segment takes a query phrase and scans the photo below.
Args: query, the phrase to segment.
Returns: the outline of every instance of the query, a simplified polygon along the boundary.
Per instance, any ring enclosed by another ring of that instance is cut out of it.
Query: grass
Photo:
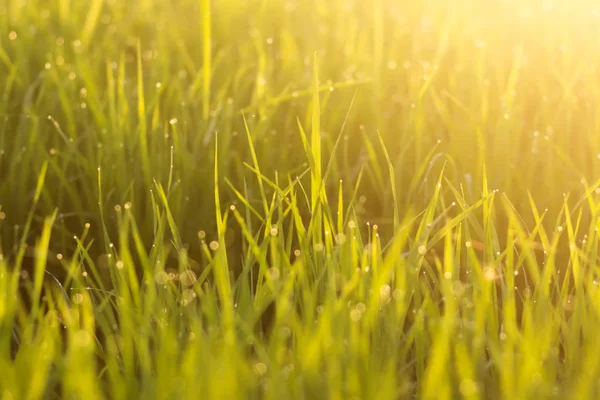
[[[414,398],[467,399],[596,398],[600,395],[599,326],[600,158],[599,8],[591,1],[388,1],[134,0],[130,1],[16,0],[0,4],[0,399],[257,398],[395,399]]]

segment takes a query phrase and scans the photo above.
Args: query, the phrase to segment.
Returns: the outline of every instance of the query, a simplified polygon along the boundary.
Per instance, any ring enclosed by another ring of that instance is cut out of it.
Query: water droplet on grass
[[[484,279],[490,281],[494,280],[498,278],[498,273],[495,267],[485,267],[483,271]]]
[[[165,285],[169,280],[168,274],[164,271],[159,271],[155,276],[155,280],[157,284],[161,285]]]
[[[193,286],[196,281],[197,281],[197,277],[194,271],[188,269],[188,270],[183,271],[179,276],[179,280],[183,285],[188,287]]]
[[[256,375],[260,377],[265,375],[267,371],[267,365],[261,362],[262,363],[256,363],[253,368],[254,371]]]
[[[355,309],[350,312],[350,316],[351,320],[356,322],[360,320],[362,318],[362,314],[359,310]]]
[[[73,302],[77,304],[82,304],[84,300],[84,296],[80,293],[78,293],[73,296]]]
[[[279,279],[280,277],[280,271],[279,269],[275,267],[272,267],[268,269],[269,277],[274,281]]]

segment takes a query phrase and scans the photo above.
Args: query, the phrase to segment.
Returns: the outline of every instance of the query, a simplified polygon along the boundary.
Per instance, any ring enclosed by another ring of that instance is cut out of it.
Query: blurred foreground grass
[[[600,343],[596,338],[600,317],[598,280],[600,209],[600,7],[593,1],[415,1],[107,0],[4,0],[0,10],[0,399],[74,398],[272,398],[391,399],[414,398],[597,398],[600,394]]]

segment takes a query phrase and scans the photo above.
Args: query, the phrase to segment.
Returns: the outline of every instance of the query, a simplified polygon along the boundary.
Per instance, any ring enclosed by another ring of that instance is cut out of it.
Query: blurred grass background
[[[463,183],[470,199],[480,196],[484,163],[491,187],[507,194],[519,206],[525,205],[529,189],[540,207],[555,212],[564,192],[581,189],[581,178],[592,180],[599,176],[598,105],[598,7],[593,2],[421,1],[409,4],[381,1],[274,1],[220,1],[203,8],[200,1],[79,2],[66,0],[49,3],[8,1],[1,9],[3,94],[0,105],[3,124],[0,138],[2,183],[3,239],[9,242],[15,225],[22,225],[42,162],[51,163],[38,214],[46,215],[58,206],[60,226],[66,226],[60,247],[69,246],[69,238],[87,222],[100,227],[99,200],[104,211],[129,200],[138,216],[147,216],[152,178],[164,183],[172,176],[171,209],[184,237],[194,237],[199,229],[211,230],[213,200],[204,193],[211,192],[214,138],[221,137],[219,164],[223,176],[238,184],[249,175],[241,162],[249,158],[241,113],[244,109],[262,168],[273,179],[273,172],[298,174],[305,162],[295,119],[310,127],[309,107],[313,52],[319,55],[324,159],[328,158],[354,95],[357,99],[349,114],[338,153],[333,159],[329,180],[355,182],[362,167],[365,173],[358,195],[364,197],[364,215],[389,222],[393,207],[384,158],[376,132],[380,132],[395,169],[398,208],[427,203],[427,184],[445,159],[450,162],[446,174],[456,183]],[[97,167],[102,167],[103,197],[99,199]]]

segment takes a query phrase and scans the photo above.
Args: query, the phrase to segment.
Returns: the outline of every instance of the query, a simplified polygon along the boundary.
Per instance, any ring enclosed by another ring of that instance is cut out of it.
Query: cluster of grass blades
[[[475,399],[596,398],[600,397],[598,253],[600,221],[600,111],[597,5],[586,0],[498,2],[469,0],[400,2],[384,0],[218,0],[95,0],[17,0],[0,3],[0,399],[252,398],[369,399]]]
[[[331,163],[321,170],[318,87],[315,83],[310,140],[298,124],[309,167],[303,175],[270,178],[263,174],[247,127],[252,163],[247,165],[260,192],[260,205],[254,207],[243,191],[227,180],[238,201],[221,205],[218,159],[214,166],[215,232],[197,234],[204,256],[191,261],[169,207],[168,190],[154,181],[153,199],[154,243],[146,248],[130,202],[114,207],[118,235],[112,239],[107,232],[108,252],[101,265],[90,257],[89,225],[74,239],[76,251],[68,259],[53,254],[67,275],[65,282],[45,278],[51,232],[57,213],[47,218],[31,253],[26,243],[32,211],[13,260],[0,260],[1,362],[3,396],[17,398],[192,398],[201,393],[204,398],[532,398],[597,397],[600,375],[595,328],[599,322],[597,270],[599,236],[597,224],[583,225],[582,220],[598,221],[597,183],[585,189],[585,196],[573,205],[566,196],[555,227],[547,231],[543,212],[531,202],[530,211],[535,223],[530,227],[507,198],[488,188],[484,180],[481,199],[469,204],[462,188],[454,186],[440,171],[425,209],[395,210],[393,234],[385,238],[377,225],[361,220],[355,213],[355,196],[344,198],[344,182],[340,182],[336,201],[324,190]],[[33,199],[35,208],[43,188],[47,165],[43,167]],[[498,214],[508,217],[507,230],[496,229]],[[31,271],[24,269],[27,253],[35,260]],[[235,236],[240,238],[234,252],[229,246]]]
[[[598,219],[597,182],[574,207],[566,199],[555,228],[547,231],[543,223],[545,213],[530,205],[536,224],[527,227],[508,200],[491,190],[473,205],[440,174],[427,208],[400,214],[393,237],[382,238],[377,225],[365,224],[343,199],[329,202],[323,195],[312,204],[299,179],[272,181],[260,173],[258,164],[250,166],[269,197],[262,197],[263,209],[253,208],[239,191],[239,203],[215,209],[218,230],[211,239],[203,232],[198,236],[205,254],[200,261],[190,261],[173,220],[163,188],[156,183],[156,240],[148,252],[143,244],[129,204],[114,209],[120,228],[103,267],[89,257],[90,236],[76,237],[77,249],[70,260],[60,259],[69,279],[61,286],[44,277],[54,216],[48,218],[34,247],[35,266],[29,275],[23,273],[24,246],[12,265],[0,260],[1,368],[3,395],[15,398],[192,398],[200,393],[207,398],[535,398],[593,398],[599,393],[596,327],[598,323],[598,226],[580,224],[585,212]],[[509,217],[508,231],[500,232],[494,228],[496,207]],[[241,236],[239,252],[227,251],[230,234]],[[314,176],[307,191],[321,193],[319,179]],[[241,257],[240,270],[231,270],[230,260]],[[309,207],[312,217],[305,219],[300,205]],[[26,297],[33,299],[26,310],[20,302]],[[313,142],[310,155],[319,154]],[[176,253],[175,263],[167,255]]]

